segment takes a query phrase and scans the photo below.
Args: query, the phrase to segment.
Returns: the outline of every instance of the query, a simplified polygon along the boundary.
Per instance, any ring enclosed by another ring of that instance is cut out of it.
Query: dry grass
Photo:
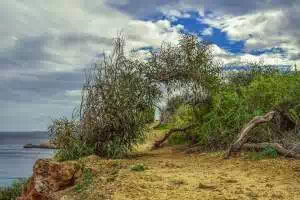
[[[87,158],[87,165],[94,170],[94,174],[93,183],[88,190],[80,194],[73,193],[71,189],[60,194],[65,199],[87,199],[138,200],[186,200],[200,199],[203,200],[246,199],[288,199],[286,200],[300,199],[300,161],[281,159],[272,159],[252,161],[241,158],[233,158],[225,161],[218,153],[206,154],[196,154],[188,155],[183,153],[172,147],[167,147],[153,151],[147,150],[151,147],[151,143],[155,137],[152,137],[145,145],[130,158],[119,160],[104,160],[94,156]],[[130,170],[130,166],[139,163],[143,163],[148,169],[137,173]],[[154,131],[154,135],[158,136],[162,134],[158,131]]]

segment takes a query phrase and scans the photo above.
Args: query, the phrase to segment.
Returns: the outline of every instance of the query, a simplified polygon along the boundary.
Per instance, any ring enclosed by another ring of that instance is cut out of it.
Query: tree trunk
[[[231,146],[225,156],[226,159],[230,157],[233,152],[239,152],[244,144],[247,142],[249,132],[255,127],[260,124],[271,121],[276,113],[275,111],[271,111],[263,116],[258,116],[254,117],[251,121],[244,126],[240,133],[238,138]]]
[[[152,150],[156,149],[161,147],[161,146],[173,133],[178,132],[184,132],[192,128],[193,126],[191,125],[189,126],[188,126],[184,128],[180,128],[170,129],[165,135],[162,139],[155,141],[152,147]]]
[[[288,150],[282,147],[280,144],[276,143],[265,143],[251,144],[247,143],[242,146],[242,149],[251,150],[255,150],[259,151],[264,149],[268,147],[272,147],[273,148],[281,155],[298,159],[300,159],[300,153],[298,153],[292,150]]]

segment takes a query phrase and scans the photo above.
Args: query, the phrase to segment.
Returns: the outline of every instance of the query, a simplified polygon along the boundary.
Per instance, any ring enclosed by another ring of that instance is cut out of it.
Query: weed
[[[145,167],[144,164],[135,164],[137,165],[133,165],[131,168],[131,171],[137,171],[138,172],[145,171]]]
[[[271,158],[275,158],[279,155],[278,154],[277,150],[272,147],[267,147],[261,152],[262,156]]]
[[[87,187],[91,184],[93,180],[93,176],[91,170],[86,168],[84,168],[83,173],[83,179],[81,183],[76,184],[75,188],[74,188],[77,193],[78,191],[78,193],[83,191],[87,189]]]
[[[261,160],[267,158],[276,158],[278,156],[278,152],[272,147],[268,147],[264,148],[261,152],[248,152],[247,158],[250,160]]]

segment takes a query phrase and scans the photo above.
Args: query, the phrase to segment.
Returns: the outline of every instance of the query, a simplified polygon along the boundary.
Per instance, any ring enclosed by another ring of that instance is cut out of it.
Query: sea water
[[[54,155],[54,150],[44,149],[23,149],[24,144],[35,144],[37,145],[44,141],[47,141],[48,136],[46,132],[0,132],[0,186],[8,186],[15,180],[22,178],[26,178],[31,176],[33,166],[36,160],[40,158],[49,158]]]

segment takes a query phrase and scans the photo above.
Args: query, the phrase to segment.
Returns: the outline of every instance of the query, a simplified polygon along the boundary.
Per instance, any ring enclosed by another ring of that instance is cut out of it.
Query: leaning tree
[[[167,43],[163,43],[159,49],[154,49],[149,57],[143,60],[138,59],[136,56],[126,56],[125,40],[124,37],[117,37],[114,41],[114,48],[111,54],[104,54],[103,58],[96,63],[90,70],[86,77],[86,82],[82,90],[82,97],[79,111],[78,112],[79,118],[76,122],[67,123],[73,125],[66,129],[64,125],[61,129],[61,123],[56,123],[50,128],[53,137],[58,136],[57,141],[64,135],[64,130],[68,130],[68,137],[80,142],[86,146],[91,146],[95,148],[95,153],[101,156],[112,157],[118,157],[129,151],[144,138],[145,129],[150,117],[153,117],[154,108],[158,105],[165,90],[171,96],[176,93],[180,93],[185,96],[186,102],[195,105],[202,102],[209,97],[218,84],[219,80],[220,67],[214,60],[210,44],[198,40],[196,36],[190,35],[183,35],[177,44]],[[192,125],[188,127],[183,127],[183,130],[189,129]],[[71,131],[74,126],[76,131]]]

